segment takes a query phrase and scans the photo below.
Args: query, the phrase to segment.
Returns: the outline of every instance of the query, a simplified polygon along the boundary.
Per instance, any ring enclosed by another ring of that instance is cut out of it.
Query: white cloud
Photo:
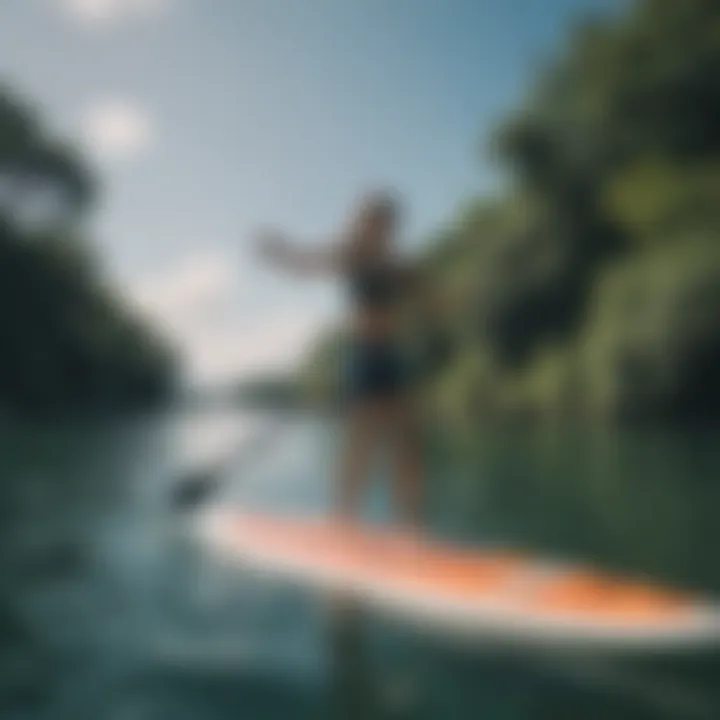
[[[99,158],[114,160],[130,157],[139,154],[151,144],[153,137],[152,123],[147,113],[135,103],[119,100],[110,100],[96,103],[88,108],[82,117],[80,130],[84,141]]]
[[[74,19],[84,23],[93,25],[110,24],[122,21],[140,19],[160,14],[169,7],[169,0],[58,0],[62,9]]]
[[[244,374],[280,370],[290,367],[302,357],[317,334],[329,319],[328,312],[319,312],[312,303],[281,307],[263,304],[259,310],[253,298],[243,294],[243,279],[245,272],[243,260],[217,248],[186,257],[164,271],[145,278],[129,288],[130,298],[140,312],[172,340],[184,359],[189,380],[193,383],[207,384],[236,380]]]
[[[312,342],[327,323],[329,317],[309,307],[299,307],[291,309],[276,310],[252,326],[223,332],[221,328],[200,333],[190,342],[188,359],[191,379],[200,383],[229,381],[236,380],[244,375],[285,370],[292,368],[308,351]]]
[[[173,333],[183,334],[205,319],[208,314],[221,309],[227,304],[239,278],[239,262],[235,262],[220,251],[207,250],[200,254],[185,258],[161,273],[138,282],[131,292],[132,298],[140,310],[161,326]]]

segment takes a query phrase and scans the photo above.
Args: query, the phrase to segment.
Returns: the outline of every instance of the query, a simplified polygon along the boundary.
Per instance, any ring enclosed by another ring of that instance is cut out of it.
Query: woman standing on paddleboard
[[[409,369],[400,345],[400,316],[402,307],[419,291],[418,274],[398,257],[396,246],[399,206],[390,194],[376,193],[362,202],[347,230],[333,245],[319,249],[299,248],[277,234],[263,234],[260,245],[263,255],[277,265],[293,271],[327,273],[341,277],[346,283],[351,300],[349,354],[345,386],[349,415],[346,443],[341,464],[336,509],[341,518],[351,520],[358,514],[371,458],[380,444],[389,446],[395,461],[394,491],[399,520],[408,526],[416,527],[421,515],[421,465],[416,418],[413,412]]]

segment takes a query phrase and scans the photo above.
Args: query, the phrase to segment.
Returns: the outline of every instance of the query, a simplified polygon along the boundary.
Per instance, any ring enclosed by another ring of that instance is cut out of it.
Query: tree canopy
[[[637,0],[622,17],[596,17],[575,27],[559,58],[537,80],[525,102],[497,130],[490,142],[493,160],[509,172],[509,181],[500,197],[474,199],[427,252],[424,260],[434,281],[451,302],[452,351],[442,364],[429,363],[425,386],[441,407],[455,414],[584,412],[612,417],[637,416],[673,418],[720,415],[720,242],[720,203],[720,5],[714,0]],[[318,351],[325,367],[331,341]]]
[[[174,361],[171,349],[125,307],[104,276],[84,226],[98,192],[98,180],[75,148],[51,135],[29,103],[6,88],[0,89],[0,348],[0,410],[34,413],[124,408],[156,401],[169,396],[174,382]]]

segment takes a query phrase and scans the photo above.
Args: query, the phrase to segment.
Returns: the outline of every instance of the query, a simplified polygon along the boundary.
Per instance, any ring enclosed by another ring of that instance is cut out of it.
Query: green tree
[[[473,412],[591,412],[605,415],[673,418],[720,415],[720,255],[718,241],[720,224],[720,3],[714,0],[636,0],[621,17],[595,17],[576,27],[558,57],[541,75],[522,105],[498,130],[491,142],[494,157],[509,179],[499,196],[468,201],[448,232],[429,243],[424,260],[433,281],[449,301],[450,357],[430,369],[427,385],[443,407],[460,409],[463,417]]]
[[[160,400],[170,395],[174,381],[174,361],[171,351],[127,309],[102,275],[99,263],[81,227],[97,193],[97,181],[77,152],[48,133],[27,102],[6,90],[0,91],[0,348],[0,409],[25,412],[114,409]]]

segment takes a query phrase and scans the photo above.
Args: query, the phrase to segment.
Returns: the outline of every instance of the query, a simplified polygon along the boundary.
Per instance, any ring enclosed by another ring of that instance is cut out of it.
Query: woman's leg
[[[355,401],[348,414],[346,433],[335,485],[334,517],[344,522],[353,522],[360,516],[363,494],[366,484],[375,443],[378,436],[377,409],[367,400]],[[354,638],[357,628],[356,608],[351,596],[338,591],[331,595],[331,633],[336,651],[340,653],[336,658],[335,666],[339,669],[345,666],[348,657],[352,657],[358,651],[348,650],[348,640]]]
[[[392,401],[388,414],[391,418],[392,438],[392,446],[395,462],[394,493],[397,512],[400,522],[407,527],[417,530],[422,526],[424,511],[424,481],[422,463],[422,451],[419,424],[410,399],[403,397]]]
[[[359,514],[373,451],[381,428],[380,409],[373,403],[364,400],[350,410],[344,448],[340,461],[339,475],[336,490],[337,495],[335,507],[336,513],[341,519],[352,520]]]

